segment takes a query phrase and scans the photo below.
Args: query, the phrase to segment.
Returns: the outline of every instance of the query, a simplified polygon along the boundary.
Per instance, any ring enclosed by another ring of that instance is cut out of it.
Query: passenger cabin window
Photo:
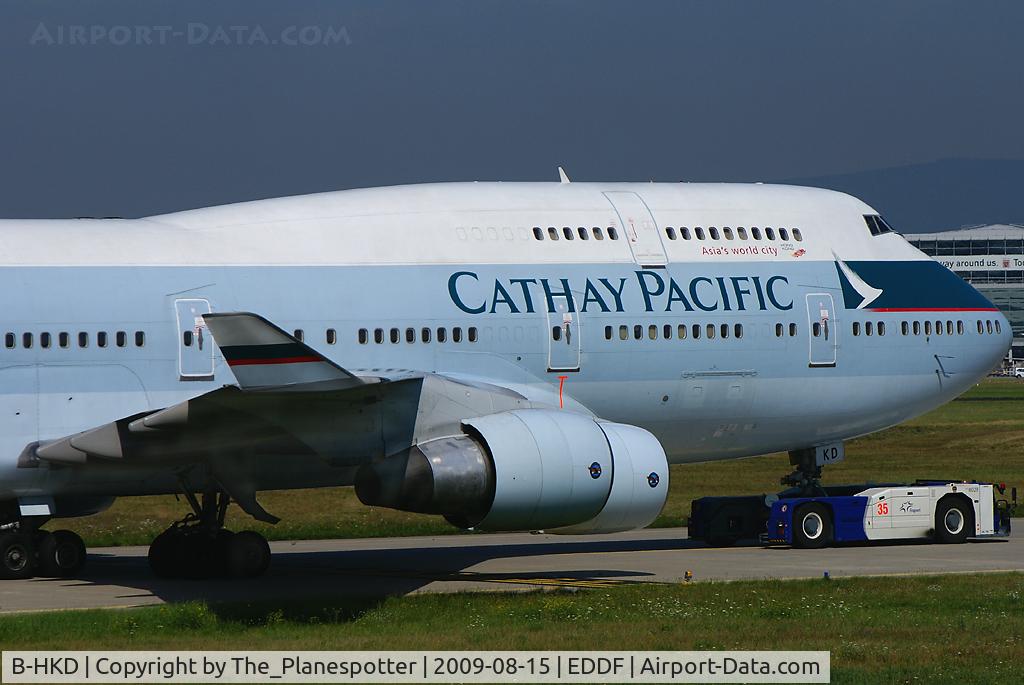
[[[50,348],[51,342],[51,336],[49,332],[42,332],[39,337],[40,343],[40,347],[46,349]]]
[[[604,235],[602,229],[599,227],[594,227],[593,230],[594,238],[599,241],[604,240]]]
[[[695,227],[694,230],[695,235],[698,240],[705,240],[705,235],[703,227]]]
[[[779,234],[780,240],[784,241],[788,241],[789,239],[789,235],[787,229],[783,228],[781,228],[777,230],[779,230]]]
[[[416,342],[416,334],[415,329],[411,328],[406,328],[405,334],[405,338],[406,342],[411,344]]]
[[[712,240],[719,240],[720,238],[719,230],[715,227],[710,227],[708,230]]]
[[[585,241],[589,239],[589,233],[585,227],[578,227],[577,231],[580,239]]]
[[[295,337],[300,342],[304,341],[304,333],[303,329],[295,329],[293,333],[293,337]]]
[[[734,234],[732,228],[726,227],[723,230],[724,235],[727,240],[734,240]]]
[[[438,343],[445,343],[447,339],[447,328],[441,327],[436,329],[436,339]]]
[[[751,227],[751,234],[754,240],[760,241],[762,238],[760,229],[756,227]]]
[[[428,327],[423,327],[421,330],[421,339],[423,343],[430,343],[432,336],[432,330]]]
[[[393,345],[399,343],[401,335],[398,328],[390,328],[390,341]]]
[[[459,327],[453,327],[452,332],[452,343],[460,343],[462,340],[462,329]]]
[[[376,328],[374,331],[374,340],[376,344],[382,344],[384,341],[384,332],[382,328]]]
[[[742,227],[738,227],[737,230],[738,237],[742,240],[748,240],[748,236],[746,228]]]
[[[358,340],[359,344],[363,344],[363,345],[367,344],[369,339],[368,330],[364,328],[358,330]]]
[[[544,239],[544,235],[542,229],[539,227],[533,227],[533,232],[535,239],[539,241]]]
[[[32,348],[33,344],[33,334],[29,332],[25,332],[22,337],[23,347],[27,349]]]
[[[680,229],[680,234],[684,240],[691,240],[691,234],[689,228],[684,227]]]
[[[8,332],[5,336],[5,347],[8,349],[14,349],[16,342],[16,337],[14,333]]]
[[[548,235],[551,240],[556,241],[559,239],[558,231],[553,227],[548,227]]]
[[[769,227],[764,228],[766,238],[771,241],[775,241],[775,234],[773,229]]]
[[[792,229],[793,237],[797,242],[801,242],[803,240],[802,233],[799,229]]]
[[[70,344],[70,337],[69,333],[65,332],[60,332],[58,335],[58,344],[60,348],[68,348]]]
[[[145,344],[145,333],[142,331],[136,331],[134,335],[134,342],[136,347],[143,347]]]
[[[574,234],[571,228],[567,227],[563,227],[563,234],[566,240],[570,240],[570,241],[574,239]]]
[[[193,333],[190,329],[182,332],[182,338],[183,346],[190,347],[193,343]],[[100,334],[104,336],[101,339],[100,347],[104,347],[106,343],[105,334]]]
[[[469,327],[467,330],[467,336],[468,342],[473,343],[477,342],[478,338],[478,329],[475,327]]]
[[[607,230],[608,239],[613,240],[618,240],[618,234],[617,230],[613,227],[609,227]]]
[[[859,336],[860,334],[860,323],[858,322],[853,322],[852,327],[852,332],[854,336]]]
[[[666,227],[666,234],[669,240],[673,240],[673,241],[677,239],[677,235],[674,227]]]
[[[797,334],[797,324],[795,323],[790,323],[789,326],[789,333],[790,337],[795,337]]]
[[[332,328],[328,328],[325,335],[326,343],[330,345],[336,344],[337,338],[336,334],[336,330]]]
[[[86,332],[78,332],[78,345],[80,348],[84,348],[88,347],[89,343],[89,334]]]
[[[107,333],[103,331],[97,333],[97,347],[103,348],[107,347]]]

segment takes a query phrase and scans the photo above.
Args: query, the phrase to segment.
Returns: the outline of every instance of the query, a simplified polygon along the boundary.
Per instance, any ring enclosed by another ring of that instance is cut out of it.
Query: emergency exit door
[[[835,310],[832,296],[828,294],[810,294],[806,296],[809,330],[809,367],[836,367],[838,327],[835,320]]]
[[[179,378],[183,381],[197,381],[212,380],[214,376],[214,347],[212,337],[202,316],[211,312],[210,302],[205,299],[179,299],[174,302],[177,325],[177,337]]]

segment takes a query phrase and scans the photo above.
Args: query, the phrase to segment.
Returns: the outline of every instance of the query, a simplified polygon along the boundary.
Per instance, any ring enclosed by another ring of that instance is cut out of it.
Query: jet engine
[[[547,409],[525,409],[500,412],[463,421],[463,434],[420,443],[407,452],[365,465],[356,476],[355,490],[362,503],[422,513],[440,514],[456,526],[498,531],[541,530],[552,533],[605,533],[644,527],[653,521],[664,505],[668,489],[668,466],[664,450],[652,434],[635,426],[599,421],[581,414]]]

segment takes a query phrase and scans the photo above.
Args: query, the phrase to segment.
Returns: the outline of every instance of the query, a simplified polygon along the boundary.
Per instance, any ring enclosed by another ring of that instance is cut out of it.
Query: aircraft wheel
[[[829,546],[833,539],[832,518],[828,507],[818,502],[811,502],[800,507],[794,512],[793,521],[793,546],[798,548],[815,549]]]
[[[148,559],[151,569],[159,578],[173,578],[181,576],[181,557],[184,552],[184,544],[185,536],[177,530],[169,529],[157,536],[151,544],[148,553]]]
[[[271,559],[271,554],[269,545],[263,536],[253,531],[243,531],[233,535],[227,543],[225,556],[227,573],[229,577],[240,578],[248,578],[261,576],[267,569]]]
[[[29,537],[13,531],[0,534],[0,579],[26,579],[33,576],[33,563],[34,551]]]
[[[972,507],[965,502],[961,497],[951,497],[947,496],[940,500],[936,508],[935,521],[935,530],[937,541],[948,544],[965,542],[970,535],[974,533],[975,523]]]
[[[77,575],[85,565],[87,557],[86,547],[80,536],[69,530],[59,530],[51,533],[43,531],[36,543],[38,566],[38,572],[39,576],[67,578]]]

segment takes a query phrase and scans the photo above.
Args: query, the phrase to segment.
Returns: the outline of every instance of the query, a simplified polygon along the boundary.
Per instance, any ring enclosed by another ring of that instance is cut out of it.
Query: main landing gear
[[[0,527],[0,579],[26,579],[35,576],[62,578],[76,576],[86,563],[86,548],[81,538],[71,531],[61,530],[51,532],[37,529],[45,520],[34,524],[25,519]]]
[[[223,491],[209,490],[203,493],[200,500],[187,488],[184,495],[194,511],[171,526],[154,540],[149,549],[148,558],[153,572],[160,577],[197,579],[214,577],[247,578],[260,576],[267,570],[271,557],[269,545],[263,536],[253,531],[232,532],[223,527],[230,496]]]

